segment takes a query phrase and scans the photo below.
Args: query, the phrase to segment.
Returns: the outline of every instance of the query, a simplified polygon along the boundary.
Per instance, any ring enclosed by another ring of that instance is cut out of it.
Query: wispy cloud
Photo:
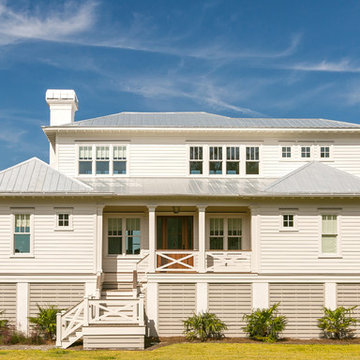
[[[327,72],[350,73],[360,73],[360,66],[355,65],[351,61],[347,59],[342,60],[337,62],[331,62],[324,60],[320,62],[314,63],[301,63],[285,67],[285,68],[293,70],[305,71],[314,72]]]
[[[35,12],[30,13],[29,10],[23,9],[20,11],[16,11],[9,7],[6,3],[0,4],[0,44],[5,45],[32,40],[73,42],[71,36],[75,34],[90,29],[95,20],[95,9],[97,5],[95,1],[88,1],[79,5],[73,1],[67,2],[60,10],[59,7],[50,9],[45,15],[38,7]]]

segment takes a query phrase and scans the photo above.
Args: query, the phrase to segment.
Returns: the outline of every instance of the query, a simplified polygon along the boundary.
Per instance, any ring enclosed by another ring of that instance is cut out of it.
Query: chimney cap
[[[45,96],[47,104],[54,103],[75,103],[77,109],[78,107],[78,99],[76,94],[74,90],[70,89],[48,89],[46,92],[46,96]]]

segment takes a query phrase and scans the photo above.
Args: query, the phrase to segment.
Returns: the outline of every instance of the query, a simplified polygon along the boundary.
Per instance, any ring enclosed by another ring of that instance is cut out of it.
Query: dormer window
[[[113,174],[116,175],[122,174],[126,174],[126,146],[124,145],[116,146],[114,144],[113,149]]]
[[[214,175],[215,174],[217,175],[222,174],[222,161],[223,157],[222,152],[222,147],[220,146],[210,146],[209,151],[209,171],[210,175]]]
[[[110,161],[109,156],[109,146],[96,146],[96,174],[99,175],[108,175],[109,173],[109,165]]]
[[[203,147],[201,146],[191,146],[190,149],[190,165],[189,163],[190,168],[189,170],[191,175],[196,175],[203,174]]]
[[[84,175],[91,175],[92,173],[92,146],[80,146],[79,149],[79,174]]]

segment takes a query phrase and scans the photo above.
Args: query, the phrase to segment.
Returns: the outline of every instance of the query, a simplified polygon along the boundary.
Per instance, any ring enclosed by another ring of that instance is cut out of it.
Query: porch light
[[[180,208],[176,206],[173,206],[173,210],[174,214],[178,214],[180,210]]]

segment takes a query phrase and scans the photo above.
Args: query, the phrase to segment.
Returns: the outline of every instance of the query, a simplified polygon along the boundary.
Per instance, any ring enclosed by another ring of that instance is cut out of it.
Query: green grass
[[[270,344],[236,344],[214,343],[183,343],[162,347],[152,351],[85,351],[63,350],[58,349],[46,351],[34,350],[0,350],[0,359],[33,360],[61,359],[64,360],[71,359],[124,360],[231,360],[235,359],[258,360],[347,360],[360,359],[360,345],[304,345]]]

